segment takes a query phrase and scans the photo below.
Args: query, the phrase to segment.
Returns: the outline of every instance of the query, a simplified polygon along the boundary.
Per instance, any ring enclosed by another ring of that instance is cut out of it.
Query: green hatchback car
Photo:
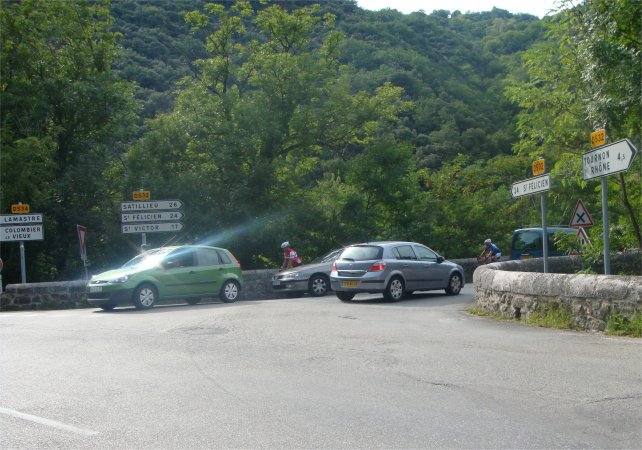
[[[133,258],[120,268],[92,276],[87,285],[87,299],[90,304],[106,310],[111,310],[120,304],[132,304],[139,309],[149,309],[161,300],[184,300],[191,304],[195,304],[205,297],[220,297],[222,301],[227,303],[236,301],[243,284],[243,279],[240,265],[237,259],[227,249],[198,245],[187,245],[151,249]]]

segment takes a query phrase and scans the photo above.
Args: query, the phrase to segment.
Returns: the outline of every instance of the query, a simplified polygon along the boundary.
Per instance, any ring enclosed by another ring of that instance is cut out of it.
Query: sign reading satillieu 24
[[[582,158],[583,166],[583,176],[584,180],[588,180],[606,176],[628,170],[637,152],[637,150],[627,138],[611,144],[596,148],[583,154]]]

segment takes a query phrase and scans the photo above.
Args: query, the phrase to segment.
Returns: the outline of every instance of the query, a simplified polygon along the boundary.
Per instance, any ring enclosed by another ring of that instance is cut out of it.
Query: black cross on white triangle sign
[[[576,205],[569,227],[586,227],[593,226],[593,222],[591,217],[583,203],[581,199],[579,199]]]

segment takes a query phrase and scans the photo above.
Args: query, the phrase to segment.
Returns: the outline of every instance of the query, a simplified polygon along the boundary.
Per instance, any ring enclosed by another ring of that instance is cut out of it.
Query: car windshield
[[[323,256],[317,258],[312,261],[311,264],[324,263],[332,262],[337,259],[337,258],[341,253],[343,249],[337,249],[328,253]]]
[[[383,252],[383,248],[378,246],[368,245],[360,245],[356,246],[352,246],[345,249],[341,255],[341,259],[345,260],[358,261],[366,261],[378,259],[381,259]]]
[[[121,268],[128,268],[132,269],[137,268],[147,268],[152,267],[159,264],[163,258],[172,249],[166,248],[160,248],[158,249],[153,249],[139,255],[133,258],[124,264]]]

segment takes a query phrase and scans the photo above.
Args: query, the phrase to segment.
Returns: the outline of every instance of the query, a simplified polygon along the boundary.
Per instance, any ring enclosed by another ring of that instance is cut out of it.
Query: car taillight
[[[239,268],[240,270],[241,268],[240,262],[236,259],[234,255],[232,255],[232,257]]]
[[[372,264],[368,270],[368,272],[372,272],[383,271],[385,268],[385,263],[381,261],[373,264]]]
[[[332,266],[332,271],[337,271],[337,268],[336,263],[333,263]]]

